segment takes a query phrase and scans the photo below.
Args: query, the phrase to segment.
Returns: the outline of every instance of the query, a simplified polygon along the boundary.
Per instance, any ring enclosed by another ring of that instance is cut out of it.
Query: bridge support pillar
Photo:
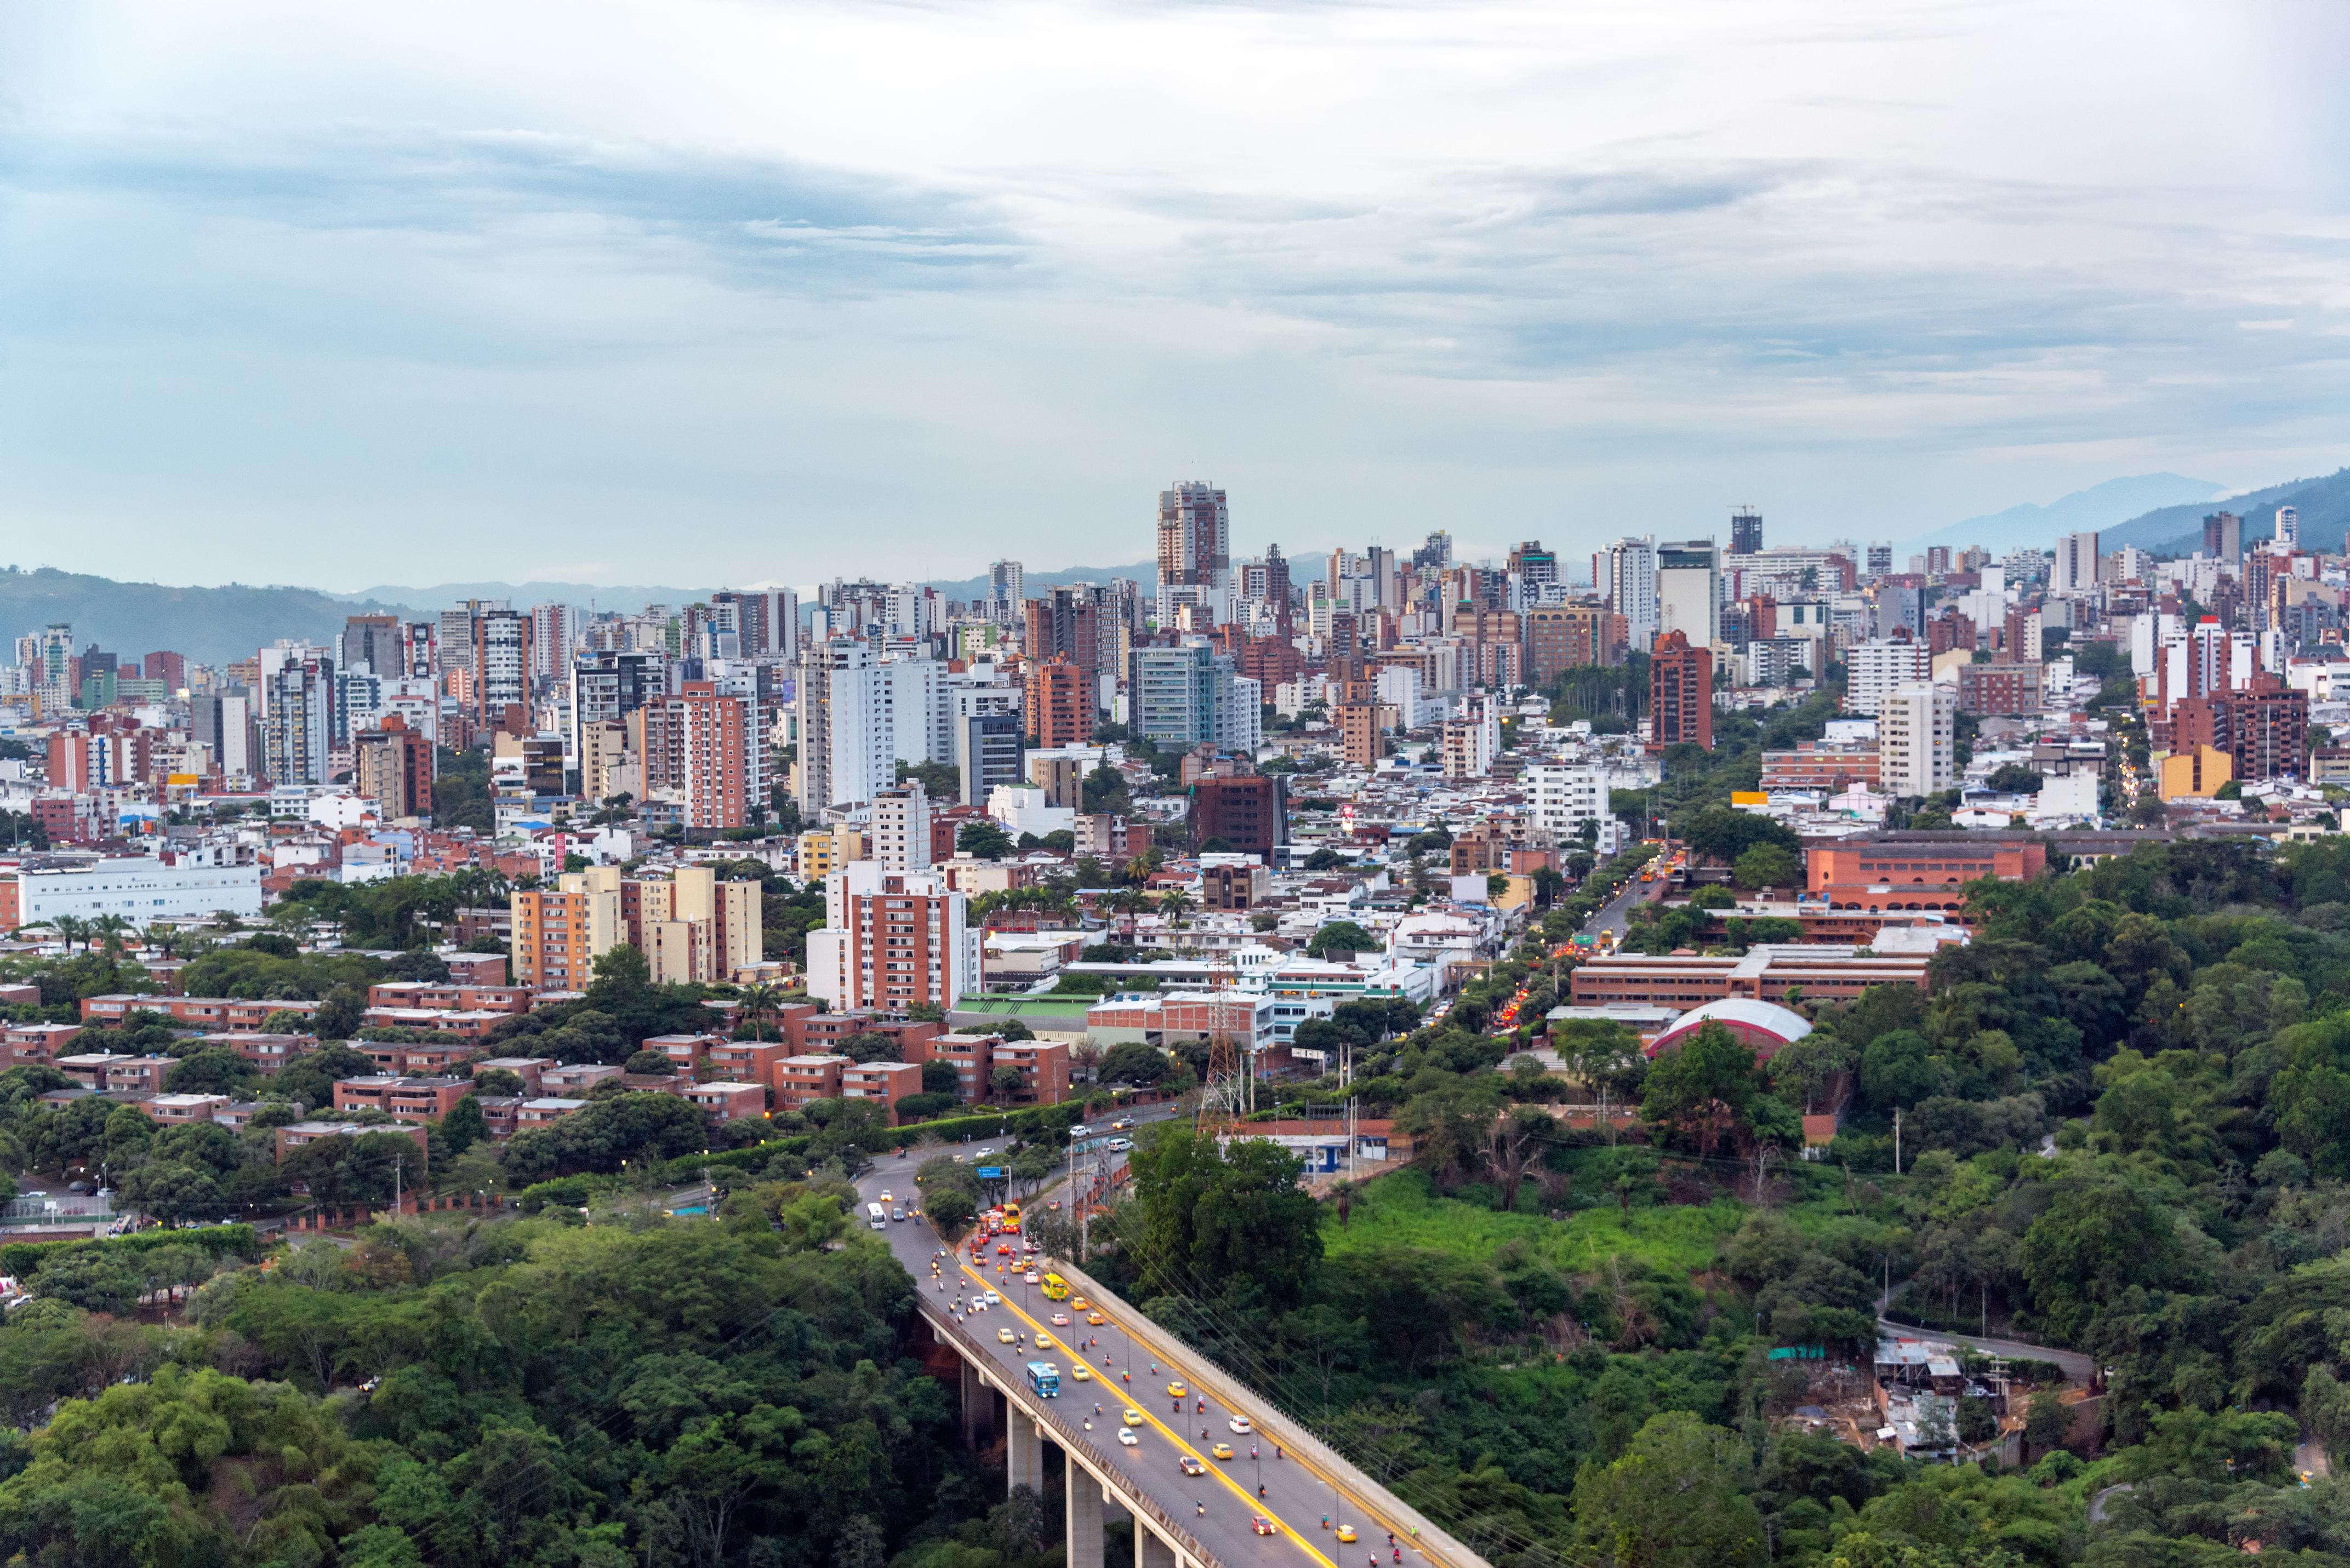
[[[1043,1440],[1038,1425],[1006,1400],[1006,1459],[1008,1490],[1025,1485],[1041,1494],[1045,1491]]]
[[[961,1373],[961,1408],[963,1438],[968,1449],[979,1447],[979,1434],[983,1420],[993,1417],[992,1396],[974,1365],[967,1359],[958,1358]]]
[[[1066,1531],[1066,1568],[1104,1568],[1104,1501],[1100,1484],[1071,1456],[1065,1456],[1065,1490]]]
[[[1163,1540],[1138,1515],[1135,1520],[1135,1556],[1134,1568],[1176,1568],[1176,1553],[1171,1544]]]

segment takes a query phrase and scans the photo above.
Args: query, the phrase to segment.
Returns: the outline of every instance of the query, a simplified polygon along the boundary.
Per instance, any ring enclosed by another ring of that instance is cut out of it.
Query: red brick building
[[[2043,667],[2040,663],[2005,662],[1969,663],[1959,668],[1959,711],[1978,716],[2027,716],[2040,713],[2045,708]]]
[[[752,704],[741,698],[719,692],[712,681],[685,681],[679,695],[659,699],[644,707],[644,769],[646,788],[674,791],[683,799],[685,826],[690,829],[720,830],[748,826],[752,789]]]
[[[132,1012],[146,1011],[167,1015],[173,1023],[206,1030],[255,1030],[275,1012],[286,1011],[308,1018],[322,1005],[317,1000],[199,998],[110,993],[81,999],[79,1008],[84,1022],[116,1023]]]
[[[1709,748],[1712,745],[1712,656],[1710,649],[1691,646],[1685,633],[1674,630],[1659,639],[1651,658],[1651,750],[1686,742]]]
[[[2222,689],[2172,703],[2169,750],[2187,753],[2204,744],[2230,753],[2235,779],[2244,781],[2268,779],[2285,774],[2300,777],[2307,774],[2309,694],[2304,691],[2287,689],[2273,673],[2255,672],[2249,690]]]
[[[1253,855],[1270,864],[1277,847],[1287,842],[1285,813],[1285,780],[1276,775],[1251,774],[1222,777],[1204,775],[1193,785],[1191,818],[1195,847],[1213,838],[1223,838],[1235,853]]]
[[[1760,787],[1765,791],[1788,789],[1840,791],[1856,784],[1875,792],[1881,781],[1879,753],[1875,742],[1838,745],[1821,742],[1789,751],[1762,753]]]
[[[1955,911],[1964,907],[1963,885],[1986,876],[2010,881],[2032,880],[2046,869],[2046,845],[2026,836],[1956,832],[1945,834],[1866,836],[1809,846],[1805,851],[1807,893],[1825,898],[1832,909],[1876,911],[1917,909]]]
[[[839,1093],[842,1098],[868,1100],[879,1105],[889,1114],[889,1125],[898,1126],[897,1103],[921,1091],[921,1067],[910,1063],[873,1062],[848,1065],[840,1070]]]
[[[1064,653],[1026,666],[1025,705],[1031,743],[1045,749],[1087,744],[1092,739],[1096,705],[1095,677]]]
[[[1621,663],[1628,636],[1624,617],[1609,611],[1604,604],[1534,605],[1523,616],[1526,648],[1525,678],[1530,684],[1544,685],[1569,669]]]
[[[797,1110],[816,1100],[840,1097],[843,1069],[854,1064],[849,1057],[829,1054],[806,1054],[781,1057],[773,1064],[773,1080],[778,1108]]]
[[[432,811],[435,764],[433,745],[421,733],[411,730],[399,714],[383,715],[375,728],[353,733],[353,778],[356,793],[377,803],[386,819],[428,816]]]
[[[361,1107],[377,1108],[402,1123],[419,1124],[444,1117],[471,1089],[470,1079],[455,1077],[415,1077],[390,1075],[377,1075],[337,1081],[334,1086],[334,1109],[344,1112]]]

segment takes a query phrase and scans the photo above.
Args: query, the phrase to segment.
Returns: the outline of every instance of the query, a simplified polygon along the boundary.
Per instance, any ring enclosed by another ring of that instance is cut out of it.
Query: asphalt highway
[[[1325,1473],[1295,1455],[1278,1458],[1272,1439],[1230,1429],[1235,1417],[1253,1420],[1257,1408],[1227,1407],[1188,1376],[1178,1342],[1153,1324],[1145,1330],[1149,1341],[1175,1354],[1172,1359],[1132,1340],[1127,1329],[1136,1316],[1123,1302],[1094,1301],[1087,1310],[1047,1300],[990,1246],[983,1264],[974,1264],[967,1247],[943,1257],[944,1243],[924,1220],[890,1222],[888,1242],[932,1305],[953,1314],[994,1288],[1003,1303],[959,1317],[961,1325],[992,1358],[997,1377],[1024,1390],[1029,1360],[1052,1360],[1060,1370],[1061,1392],[1054,1408],[1123,1469],[1128,1480],[1227,1564],[1319,1563],[1325,1568],[1377,1568],[1425,1561],[1398,1527],[1399,1552],[1388,1546],[1388,1524]],[[857,1183],[865,1201],[878,1201],[885,1189],[899,1206],[914,1194],[913,1173],[937,1148],[879,1160]],[[1128,1403],[1143,1417],[1136,1447],[1120,1447],[1117,1431]],[[968,1159],[1003,1149],[1002,1139],[955,1150]],[[1357,1529],[1357,1542],[1342,1546],[1324,1519]],[[1007,1327],[1026,1336],[1026,1346],[997,1343],[996,1332]],[[1179,1466],[1186,1454],[1201,1462],[1205,1473],[1188,1477]],[[1218,1461],[1211,1452],[1217,1441],[1231,1445],[1234,1458]],[[1277,1533],[1259,1536],[1251,1522],[1261,1514]],[[1072,1371],[1081,1358],[1092,1375],[1090,1381],[1075,1381]],[[1104,1324],[1087,1324],[1087,1310],[1100,1312]],[[1180,1382],[1188,1392],[1178,1400],[1168,1385]],[[1054,1347],[1039,1350],[1040,1335],[1050,1335]],[[1072,1319],[1066,1326],[1050,1321],[1056,1313]]]

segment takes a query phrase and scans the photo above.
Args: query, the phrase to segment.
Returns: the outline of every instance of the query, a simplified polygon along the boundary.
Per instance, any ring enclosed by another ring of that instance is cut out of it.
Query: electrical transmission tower
[[[1218,990],[1211,1005],[1208,1068],[1196,1116],[1195,1129],[1199,1136],[1224,1139],[1232,1136],[1251,1107],[1251,1085],[1247,1054],[1243,1048],[1231,1017],[1231,1010],[1237,1005],[1224,990]]]

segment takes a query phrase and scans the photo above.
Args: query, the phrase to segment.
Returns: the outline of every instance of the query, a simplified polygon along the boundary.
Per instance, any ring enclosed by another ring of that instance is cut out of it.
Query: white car
[[[1118,1439],[1122,1446],[1132,1447],[1139,1447],[1139,1438],[1131,1428],[1121,1426],[1118,1430]]]
[[[1003,1298],[996,1291],[990,1289],[984,1292],[982,1299],[984,1304],[991,1307],[996,1305],[1002,1304]]]
[[[1230,1428],[1233,1433],[1245,1435],[1253,1431],[1250,1418],[1236,1415],[1231,1417],[1228,1424]]]

